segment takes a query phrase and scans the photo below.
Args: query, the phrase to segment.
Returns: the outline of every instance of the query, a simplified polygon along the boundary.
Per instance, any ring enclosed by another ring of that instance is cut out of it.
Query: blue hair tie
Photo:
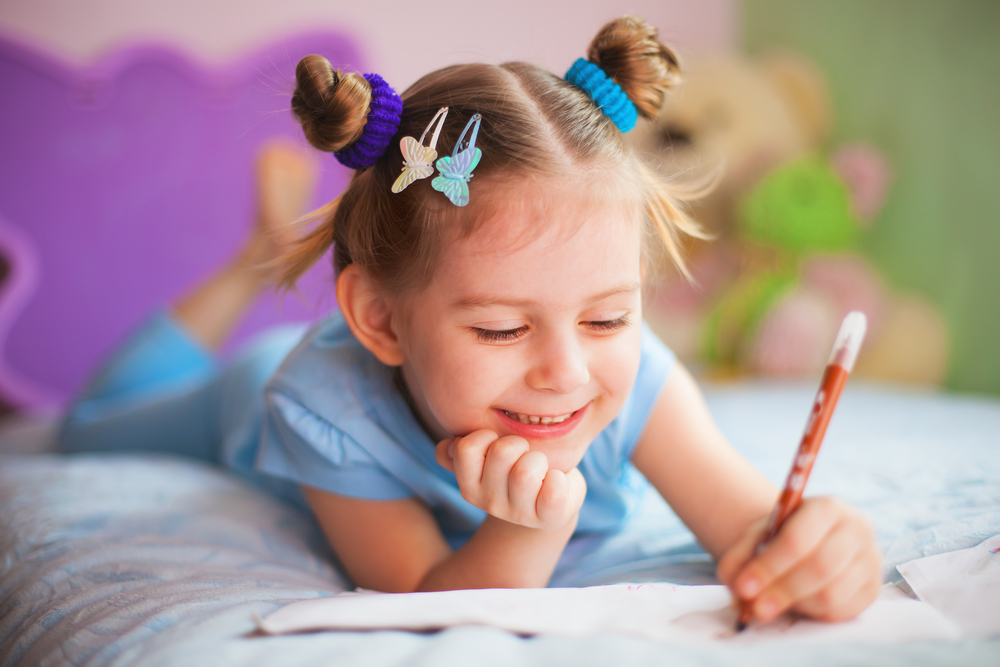
[[[597,65],[583,58],[578,58],[566,74],[564,79],[587,93],[601,109],[615,124],[622,133],[627,132],[635,126],[638,115],[636,107],[621,87],[617,84]]]

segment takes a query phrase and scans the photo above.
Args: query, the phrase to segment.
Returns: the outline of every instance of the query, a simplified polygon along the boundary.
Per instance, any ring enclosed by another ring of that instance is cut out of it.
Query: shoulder
[[[379,415],[386,411],[378,402],[392,401],[391,370],[379,362],[355,339],[339,314],[335,313],[315,325],[285,359],[264,389],[265,417],[256,468],[267,473],[343,495],[375,499],[401,498],[412,494],[385,467],[384,456],[393,456],[398,444],[379,422]],[[372,453],[373,447],[380,447],[380,452]]]
[[[389,400],[395,392],[392,385],[392,369],[379,362],[354,336],[339,312],[334,312],[313,326],[285,359],[264,388],[266,397],[281,393],[331,422],[338,422],[346,416],[377,413],[376,404]]]
[[[622,467],[628,460],[647,422],[670,372],[676,362],[675,355],[644,322],[642,328],[639,368],[629,396],[619,413],[592,444],[585,455],[598,469],[604,470],[605,475],[613,476],[620,474]]]
[[[625,422],[624,440],[630,444],[630,450],[641,433],[676,360],[674,353],[667,347],[645,322],[643,321],[639,370],[631,394],[622,411],[621,416]]]
[[[642,322],[642,330],[640,360],[640,366],[635,387],[640,387],[640,380],[646,382],[659,378],[661,387],[677,359],[673,353],[652,330],[647,323]]]
[[[308,330],[299,343],[289,354],[268,383],[266,390],[277,390],[293,393],[321,388],[337,380],[348,380],[353,375],[362,373],[371,356],[352,334],[339,312],[335,312],[323,319]]]

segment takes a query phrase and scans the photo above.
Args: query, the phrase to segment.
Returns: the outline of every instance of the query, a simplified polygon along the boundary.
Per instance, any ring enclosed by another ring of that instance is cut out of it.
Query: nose
[[[544,337],[534,348],[532,364],[526,378],[528,385],[535,389],[551,391],[562,394],[567,394],[589,383],[590,377],[587,352],[573,335],[553,335]]]

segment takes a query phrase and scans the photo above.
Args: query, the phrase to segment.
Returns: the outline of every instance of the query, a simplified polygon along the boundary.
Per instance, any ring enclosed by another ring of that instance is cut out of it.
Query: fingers
[[[574,468],[567,473],[553,469],[547,472],[537,498],[535,510],[539,520],[544,527],[555,528],[565,525],[581,507],[586,494],[586,482],[578,469]]]
[[[716,576],[723,585],[732,588],[733,580],[751,558],[755,555],[768,518],[764,517],[755,522],[743,533],[735,544],[720,558],[717,568]]]
[[[503,515],[510,506],[510,488],[509,481],[513,468],[521,457],[529,452],[529,445],[525,439],[517,436],[507,436],[498,439],[490,445],[486,453],[481,482],[481,490],[485,503],[483,507],[489,513],[499,516]]]
[[[754,615],[763,620],[770,620],[794,606],[801,610],[798,602],[820,594],[824,595],[853,563],[858,554],[858,545],[866,542],[854,523],[839,521],[822,541],[822,548],[817,548],[810,552],[765,589],[754,602]]]
[[[459,438],[448,438],[439,442],[435,449],[435,457],[438,463],[447,470],[454,472],[453,453],[453,444]]]
[[[486,459],[486,454],[492,444],[497,440],[497,436],[494,432],[483,429],[455,439],[444,448],[446,453],[450,452],[452,461],[451,468],[455,473],[461,492],[466,499],[475,504],[474,498],[478,498],[478,490],[482,480]],[[441,451],[442,447],[439,443],[437,454]],[[467,492],[472,497],[466,496]]]
[[[548,459],[543,453],[536,451],[527,451],[517,460],[511,469],[509,474],[507,499],[514,516],[522,518],[527,521],[533,521],[541,518],[536,512],[536,502],[548,472]]]
[[[881,557],[871,525],[858,511],[834,499],[819,498],[808,500],[791,516],[776,536],[759,555],[752,556],[741,570],[738,563],[747,553],[742,539],[719,561],[720,580],[727,581],[738,597],[748,602],[754,618],[763,622],[771,621],[790,609],[824,620],[844,620],[856,616],[876,598],[881,585]]]
[[[832,622],[848,620],[854,618],[870,605],[878,596],[881,586],[881,579],[878,575],[881,569],[881,554],[875,548],[858,555],[834,580],[811,595],[800,600],[794,606],[795,610],[821,620]]]
[[[574,469],[567,473],[549,469],[548,460],[543,452],[531,451],[527,440],[518,436],[499,437],[492,431],[480,430],[463,437],[443,440],[436,445],[435,456],[439,464],[446,469],[454,472],[463,498],[491,515],[523,526],[537,528],[560,528],[570,521],[581,507],[586,494],[586,483],[578,470]]]
[[[759,594],[819,546],[837,522],[837,513],[827,506],[828,499],[809,499],[815,502],[804,502],[786,521],[779,532],[763,549],[760,554],[753,557],[736,577],[733,588],[738,596],[745,600],[755,599]]]

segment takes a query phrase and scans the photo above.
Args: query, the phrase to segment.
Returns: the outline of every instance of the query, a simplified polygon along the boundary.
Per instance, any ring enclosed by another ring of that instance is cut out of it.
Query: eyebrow
[[[458,309],[467,310],[491,306],[507,306],[517,308],[525,308],[533,305],[537,302],[527,299],[511,299],[500,296],[485,294],[464,298],[457,301],[452,306]],[[594,303],[617,295],[637,292],[640,288],[639,283],[629,283],[594,295],[586,299],[587,304]]]

